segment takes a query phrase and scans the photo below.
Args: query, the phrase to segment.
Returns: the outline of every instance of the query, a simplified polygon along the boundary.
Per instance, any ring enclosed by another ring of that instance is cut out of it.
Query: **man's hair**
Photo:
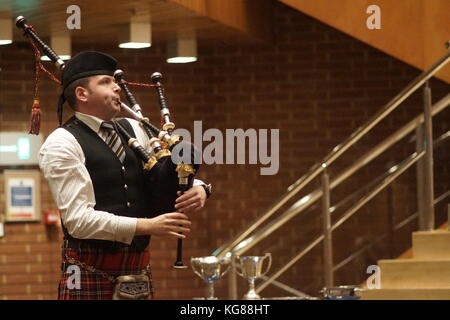
[[[79,86],[84,88],[91,92],[89,85],[89,81],[90,81],[89,77],[85,77],[74,81],[70,84],[67,87],[64,91],[64,95],[68,103],[72,109],[76,110],[77,99],[76,98],[75,89]]]

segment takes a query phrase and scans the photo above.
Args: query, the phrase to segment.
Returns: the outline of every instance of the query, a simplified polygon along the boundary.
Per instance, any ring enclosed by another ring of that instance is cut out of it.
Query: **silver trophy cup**
[[[249,256],[237,257],[235,262],[236,266],[236,272],[245,279],[249,282],[249,291],[244,295],[243,299],[248,300],[257,300],[262,298],[258,295],[255,289],[255,280],[260,277],[266,274],[269,270],[271,266],[272,260],[270,253],[267,253],[263,256]],[[262,272],[263,268],[263,263],[266,258],[268,258],[268,263],[265,272]]]
[[[206,256],[202,257],[191,257],[191,264],[193,271],[207,283],[208,287],[208,293],[206,299],[211,300],[218,299],[214,295],[214,286],[215,282],[219,280],[222,276],[226,274],[230,268],[230,263],[229,259],[225,258],[218,258],[215,256]],[[226,270],[221,271],[224,267]]]

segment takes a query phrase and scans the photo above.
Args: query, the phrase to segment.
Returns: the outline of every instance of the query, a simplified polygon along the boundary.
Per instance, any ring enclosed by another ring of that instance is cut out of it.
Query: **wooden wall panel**
[[[225,1],[221,0],[169,0],[169,2],[174,2],[208,17],[216,21],[265,41],[272,41],[272,4],[271,0],[246,1],[247,0],[229,0]]]
[[[446,0],[398,0],[394,1],[386,0],[336,0],[332,1],[324,0],[279,0],[279,1],[307,14],[374,47],[383,51],[394,57],[422,70],[428,68],[440,57],[446,53],[444,43],[450,39],[450,2]],[[367,6],[377,4],[381,10],[381,30],[369,30],[366,26],[366,21],[370,14],[366,13]],[[450,82],[450,65],[437,74],[440,79]]]

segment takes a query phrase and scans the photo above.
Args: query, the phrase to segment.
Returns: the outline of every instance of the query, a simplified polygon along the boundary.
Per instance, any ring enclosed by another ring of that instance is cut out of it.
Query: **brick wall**
[[[118,59],[129,81],[148,81],[152,71],[163,72],[168,101],[176,126],[192,130],[194,120],[202,120],[203,132],[209,128],[225,129],[250,128],[280,129],[280,170],[275,176],[260,176],[260,165],[203,165],[197,177],[214,184],[214,194],[204,210],[193,215],[193,232],[185,244],[185,263],[193,256],[208,255],[258,216],[292,183],[361,125],[417,75],[419,71],[309,17],[277,3],[274,12],[276,38],[273,43],[258,45],[236,45],[217,42],[200,44],[198,63],[183,65],[167,65],[158,43],[146,50],[125,50],[110,46],[73,44],[74,52],[91,49],[108,52]],[[5,224],[6,237],[0,240],[0,299],[52,299],[56,297],[59,261],[60,232],[38,223]],[[335,233],[335,264],[347,257],[352,251],[372,242],[375,237],[388,231],[390,221],[398,222],[415,211],[415,169],[411,169],[388,189],[379,195]],[[3,131],[27,131],[33,84],[32,54],[27,44],[18,43],[0,48],[0,126]],[[173,270],[171,266],[175,259],[176,240],[153,238],[151,246],[155,285],[159,299],[187,299],[204,295],[204,284],[189,270]],[[257,255],[270,251],[274,257],[273,272],[320,233],[320,205],[300,216],[295,218],[269,239],[263,241],[248,253]],[[354,284],[363,281],[366,267],[378,259],[397,255],[410,245],[410,234],[417,226],[413,223],[373,247],[336,273],[336,284]],[[334,177],[354,160],[420,112],[422,99],[419,92],[406,101],[389,119],[384,121],[367,137],[330,168],[330,177]],[[314,296],[323,283],[321,246],[319,245],[278,280]],[[334,191],[331,199],[333,205],[386,169],[387,163],[400,161],[414,149],[414,142],[397,145]],[[57,125],[55,108],[59,89],[49,80],[42,76],[41,94],[43,114],[42,134],[45,138]],[[447,152],[444,147],[436,157],[436,191],[448,190]],[[138,88],[134,92],[150,119],[157,119],[157,100],[153,90]],[[435,119],[435,136],[448,130],[448,112],[444,112]],[[437,80],[432,80],[433,101],[448,93],[449,86]],[[42,210],[55,209],[48,187],[44,181],[42,188]],[[0,212],[4,212],[4,195],[3,176],[0,171]],[[287,295],[275,287],[262,291],[265,296]],[[226,298],[226,280],[216,285],[219,297]],[[441,205],[438,209],[438,222],[445,215],[445,208]],[[239,279],[240,295],[247,285]],[[71,117],[70,111],[66,109],[65,118]],[[307,191],[319,185],[317,180]]]

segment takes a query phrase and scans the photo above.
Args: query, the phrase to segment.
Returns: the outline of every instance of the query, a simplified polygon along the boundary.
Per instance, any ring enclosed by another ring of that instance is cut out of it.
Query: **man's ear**
[[[85,102],[87,101],[88,91],[87,89],[80,86],[78,86],[77,88],[76,86],[75,93],[76,99],[82,101],[80,102]]]

